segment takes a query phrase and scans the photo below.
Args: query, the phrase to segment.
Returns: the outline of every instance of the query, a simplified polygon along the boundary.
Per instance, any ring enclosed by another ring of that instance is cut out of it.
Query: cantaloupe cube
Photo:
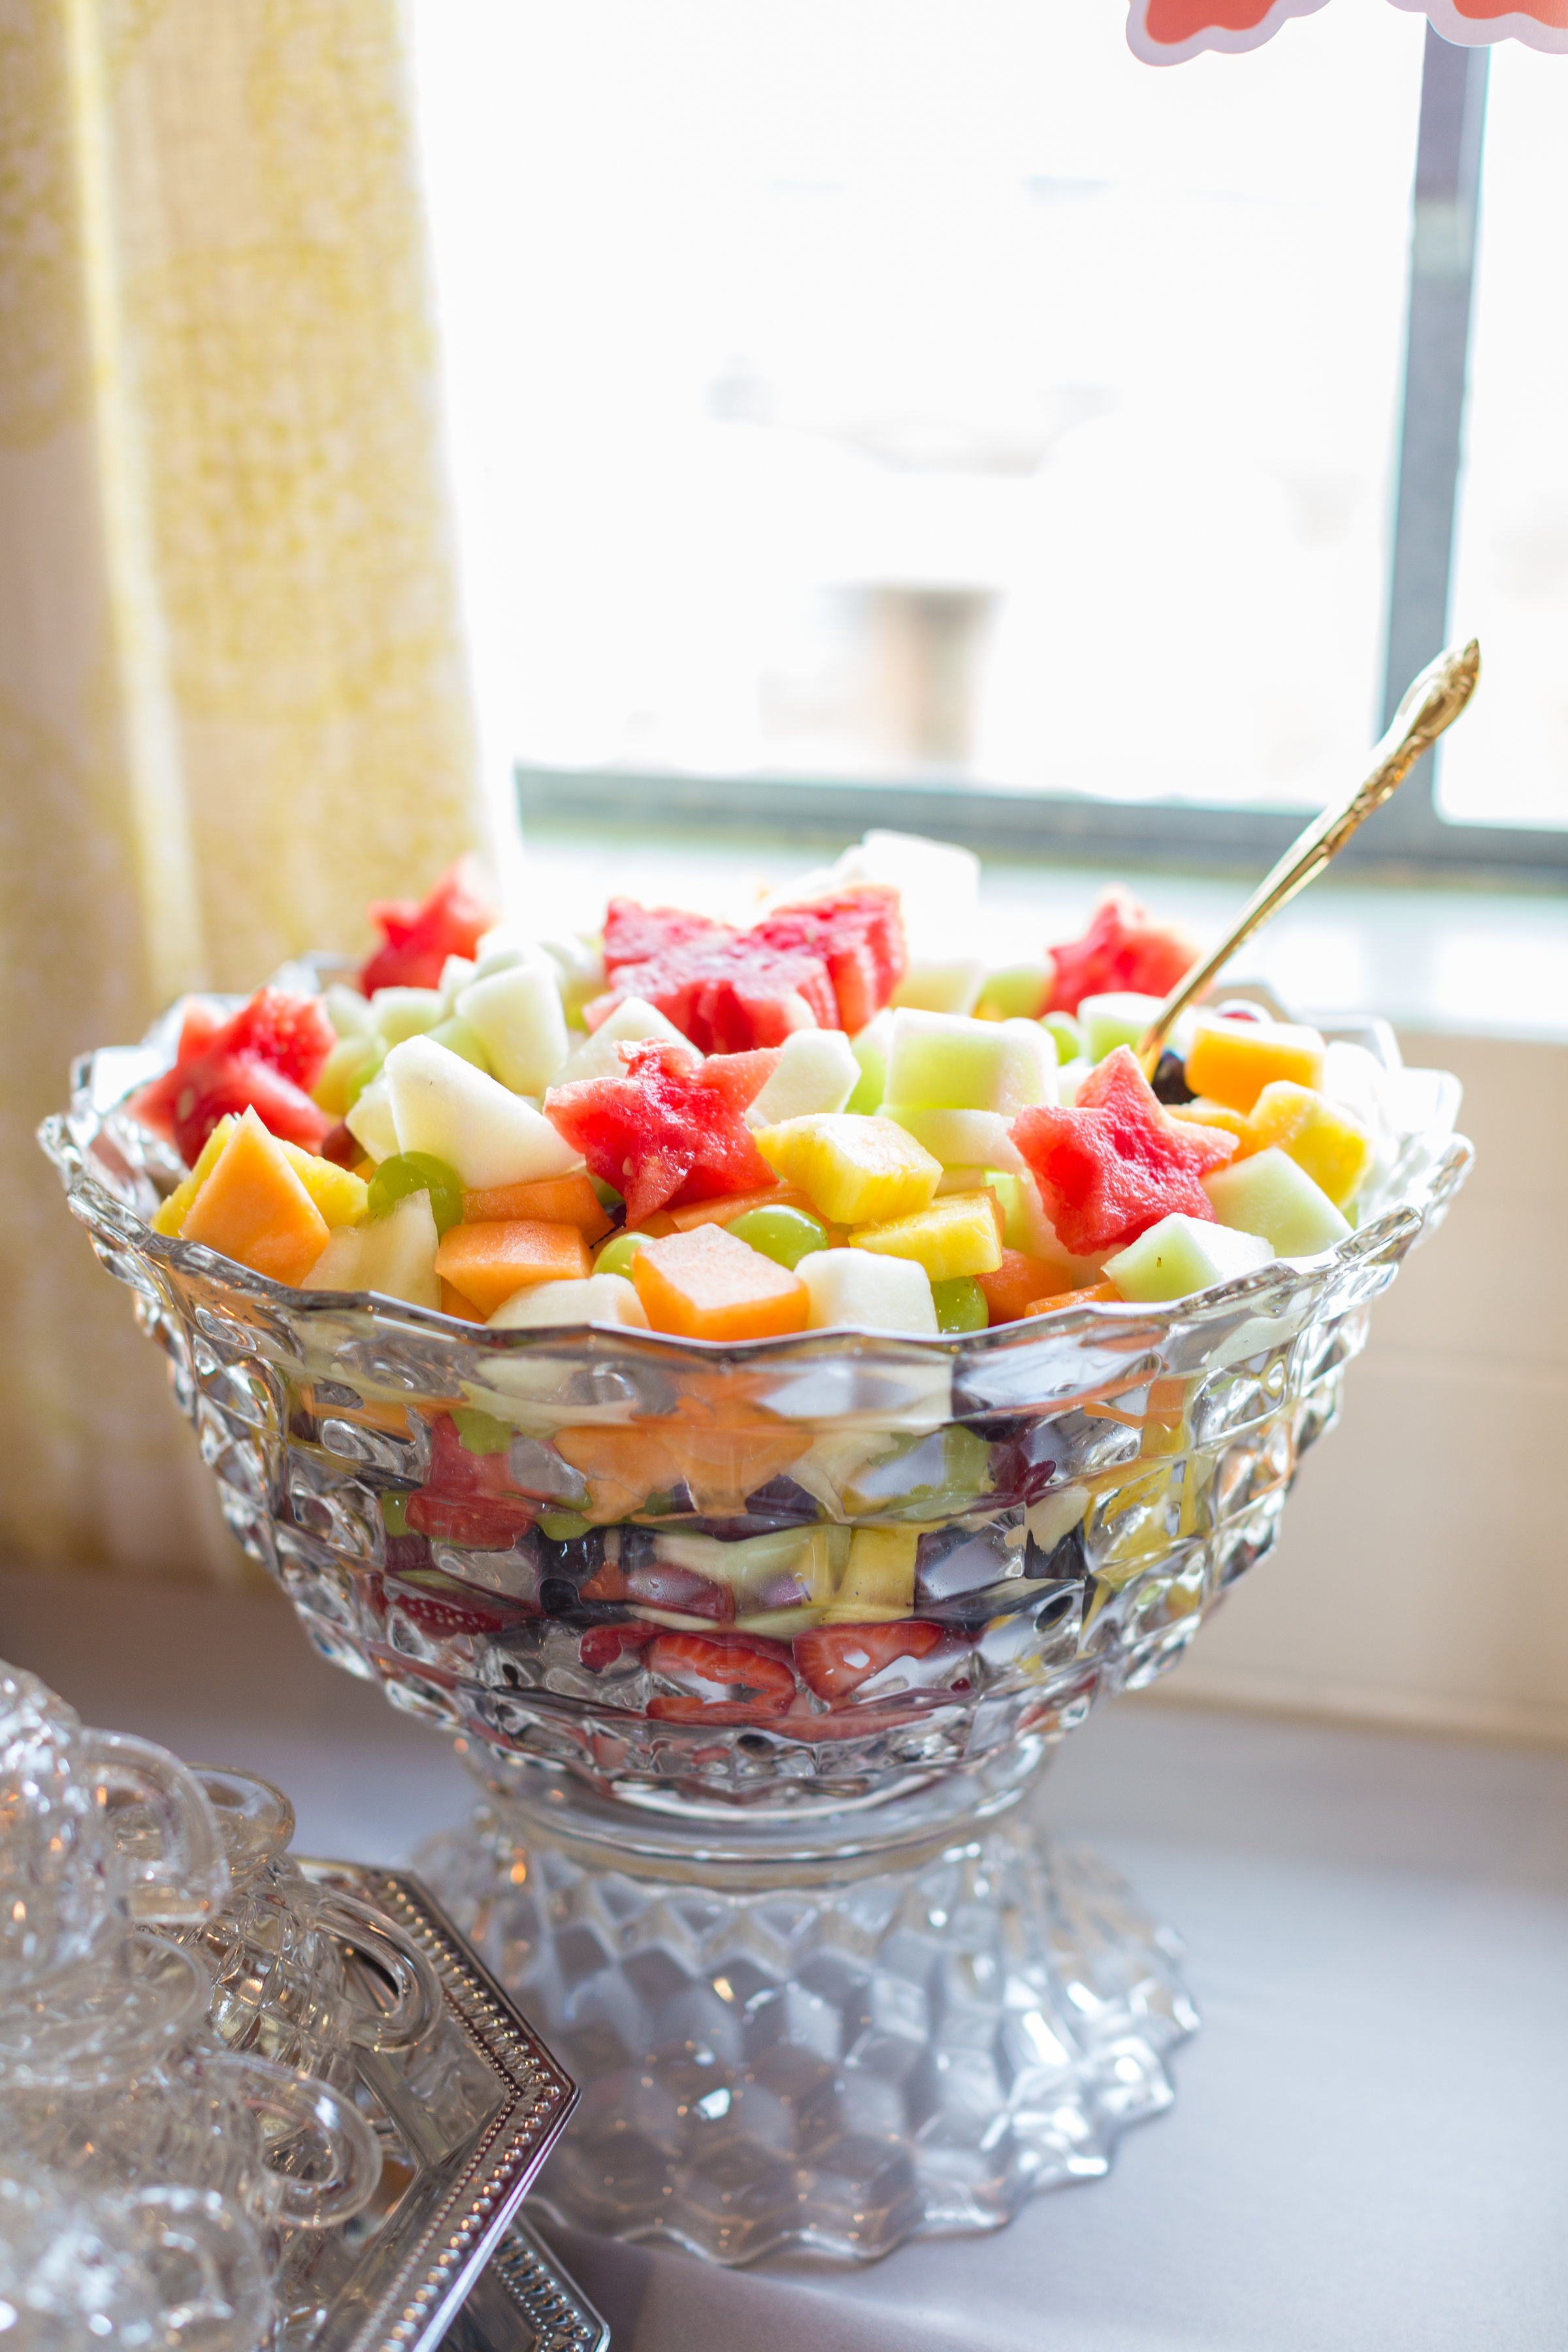
[[[936,1337],[940,1327],[929,1277],[918,1262],[840,1246],[809,1254],[798,1262],[797,1274],[805,1286],[809,1301],[808,1328],[814,1329],[852,1327],[910,1336]]]
[[[1269,1241],[1258,1234],[1177,1213],[1159,1221],[1125,1249],[1106,1260],[1105,1276],[1121,1299],[1162,1304],[1231,1280],[1268,1263],[1275,1254]]]
[[[885,1221],[915,1213],[931,1202],[942,1173],[941,1163],[899,1126],[879,1118],[843,1114],[804,1117],[757,1131],[754,1139],[763,1157],[780,1177],[805,1191],[815,1210],[830,1223],[846,1225]]]
[[[515,1219],[460,1223],[450,1228],[442,1238],[434,1258],[437,1275],[459,1291],[488,1318],[520,1288],[535,1283],[587,1277],[592,1261],[582,1233],[576,1224]]]
[[[1045,1300],[1055,1289],[1068,1293],[1074,1286],[1065,1268],[1051,1261],[1004,1247],[998,1266],[975,1276],[986,1299],[990,1323],[994,1326],[1019,1319],[1033,1311],[1037,1301]]]
[[[755,1209],[764,1207],[795,1207],[811,1214],[810,1204],[805,1193],[795,1187],[779,1184],[762,1190],[722,1196],[667,1213],[670,1221],[667,1230],[689,1231],[707,1223],[731,1224],[739,1218]],[[637,1230],[649,1231],[647,1223]]]
[[[890,1256],[909,1258],[921,1265],[932,1282],[995,1272],[1002,1263],[1001,1216],[994,1196],[988,1191],[946,1195],[915,1215],[854,1228],[848,1237],[852,1247]]]
[[[575,1225],[591,1246],[611,1230],[611,1220],[601,1205],[588,1175],[580,1171],[570,1175],[527,1183],[464,1192],[464,1223],[474,1223],[522,1219]]]
[[[308,1289],[341,1292],[373,1291],[414,1306],[436,1309],[441,1306],[441,1287],[434,1265],[438,1237],[427,1192],[422,1190],[401,1198],[388,1215],[336,1230],[310,1269],[305,1286]]]
[[[488,1319],[479,1309],[448,1281],[442,1278],[439,1285],[439,1307],[441,1312],[458,1319],[476,1324],[484,1324]]]
[[[1282,1078],[1314,1088],[1321,1082],[1324,1045],[1321,1034],[1312,1028],[1267,1020],[1253,1021],[1199,1014],[1184,1064],[1186,1083],[1197,1096],[1206,1096],[1242,1113],[1250,1113],[1265,1086]]]
[[[249,1108],[237,1121],[205,1178],[183,1221],[181,1237],[210,1247],[264,1276],[292,1285],[302,1281],[328,1243],[329,1226],[280,1146]]]
[[[1315,1255],[1344,1239],[1352,1230],[1342,1213],[1293,1158],[1272,1146],[1204,1180],[1204,1187],[1221,1226],[1264,1236],[1274,1253],[1282,1257]],[[1114,1262],[1108,1262],[1107,1272],[1116,1280]]]
[[[498,1329],[583,1326],[595,1323],[647,1328],[647,1318],[633,1284],[622,1275],[598,1274],[583,1278],[545,1282],[517,1290],[489,1319],[489,1327]]]
[[[1092,1305],[1120,1302],[1122,1296],[1114,1284],[1107,1281],[1068,1290],[1065,1292],[1043,1296],[1030,1302],[1024,1314],[1030,1317],[1067,1310]]]
[[[1247,1122],[1247,1143],[1253,1152],[1277,1147],[1300,1166],[1335,1205],[1342,1209],[1360,1189],[1373,1163],[1375,1150],[1368,1129],[1349,1109],[1311,1088],[1278,1079],[1262,1089]]]
[[[228,1114],[216,1125],[192,1170],[156,1211],[150,1222],[153,1230],[169,1238],[180,1235],[184,1220],[206,1177],[216,1161],[238,1123],[236,1114]]]
[[[809,1300],[804,1283],[795,1275],[714,1223],[647,1241],[631,1261],[631,1276],[652,1328],[697,1339],[737,1342],[805,1329]]]

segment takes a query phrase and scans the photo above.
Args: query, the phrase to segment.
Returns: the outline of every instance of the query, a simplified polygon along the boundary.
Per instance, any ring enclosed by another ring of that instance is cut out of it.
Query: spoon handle
[[[1468,705],[1481,669],[1479,643],[1472,638],[1463,648],[1450,647],[1430,663],[1408,688],[1373,755],[1373,765],[1364,780],[1342,801],[1313,818],[1265,878],[1218,945],[1192,967],[1163,1002],[1138,1047],[1140,1060],[1151,1073],[1177,1018],[1207,987],[1242,945],[1285,904],[1322,872],[1363,822],[1389,799],[1413,765]]]

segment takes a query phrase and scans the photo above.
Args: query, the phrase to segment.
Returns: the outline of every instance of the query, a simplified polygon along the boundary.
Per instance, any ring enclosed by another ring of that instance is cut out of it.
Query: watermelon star
[[[685,1049],[665,1041],[621,1045],[626,1076],[584,1080],[548,1091],[543,1110],[566,1141],[583,1154],[592,1173],[624,1194],[629,1227],[664,1208],[769,1187],[773,1175],[759,1153],[742,1115],[777,1064],[777,1050],[711,1055],[697,1066]]]
[[[1200,1179],[1231,1160],[1237,1148],[1235,1137],[1196,1123],[1174,1120],[1158,1102],[1131,1049],[1122,1045],[1095,1067],[1079,1091],[1077,1108],[1035,1107],[1019,1113],[1009,1132],[1036,1176],[1045,1208],[1063,1246],[1076,1255],[1089,1255],[1124,1246],[1167,1215],[1178,1213],[1214,1222],[1214,1211]]]
[[[336,1039],[321,1001],[264,987],[226,1021],[218,1007],[196,999],[187,1007],[174,1066],[131,1098],[127,1108],[143,1125],[174,1142],[187,1166],[193,1168],[206,1140],[223,1118],[253,1108],[273,1136],[317,1150],[331,1125],[309,1094]]]
[[[1056,971],[1047,1010],[1075,1013],[1084,995],[1131,991],[1163,998],[1191,967],[1199,952],[1194,943],[1176,927],[1156,925],[1144,908],[1124,890],[1113,887],[1100,899],[1082,937],[1049,950]]]
[[[479,939],[498,921],[497,914],[482,895],[473,860],[464,857],[447,870],[424,901],[374,902],[367,912],[384,934],[384,944],[370,956],[361,971],[358,983],[367,997],[386,986],[437,988],[447,956],[472,957]]]

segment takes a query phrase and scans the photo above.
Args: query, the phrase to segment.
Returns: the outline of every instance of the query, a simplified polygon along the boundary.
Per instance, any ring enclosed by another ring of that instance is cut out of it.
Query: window
[[[1426,593],[1405,634],[1442,625],[1428,530],[1411,540],[1410,441],[1400,436],[1413,171],[1430,147],[1434,47],[1479,108],[1487,55],[1449,50],[1385,0],[1342,0],[1257,54],[1152,72],[1127,52],[1117,9],[1056,11],[1022,0],[606,0],[569,11],[530,0],[416,1],[416,51],[467,594],[490,763],[520,767],[531,805],[783,824],[898,823],[995,842],[1257,858],[1355,773],[1382,714],[1392,544]],[[1405,857],[1440,856],[1453,837],[1413,783],[1378,823]],[[1452,503],[1458,407],[1443,492]]]

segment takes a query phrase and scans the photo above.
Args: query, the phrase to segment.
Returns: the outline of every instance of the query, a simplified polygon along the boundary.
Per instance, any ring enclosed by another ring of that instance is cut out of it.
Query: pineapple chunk
[[[291,1285],[301,1281],[329,1242],[328,1225],[277,1139],[270,1135],[254,1110],[248,1108],[233,1127],[184,1218],[182,1238],[212,1248],[262,1275]]]
[[[1352,1229],[1342,1213],[1299,1164],[1278,1147],[1270,1147],[1205,1178],[1203,1185],[1221,1225],[1264,1236],[1274,1253],[1289,1257],[1316,1255],[1345,1238]]]
[[[843,1579],[823,1622],[829,1624],[886,1622],[904,1618],[913,1613],[919,1529],[911,1528],[866,1528],[854,1530]]]
[[[1201,1014],[1194,1024],[1192,1043],[1184,1061],[1186,1082],[1197,1095],[1205,1096],[1245,1114],[1250,1113],[1267,1084],[1281,1078],[1316,1088],[1321,1082],[1324,1048],[1323,1037],[1314,1029],[1267,1020],[1248,1021]]]
[[[1213,1128],[1234,1136],[1238,1147],[1237,1157],[1240,1158],[1255,1148],[1250,1125],[1246,1115],[1225,1105],[1202,1097],[1197,1097],[1187,1103],[1169,1106],[1170,1116],[1178,1119]]]
[[[932,1282],[995,1272],[1002,1263],[1001,1215],[994,1195],[987,1190],[947,1195],[914,1215],[857,1228],[848,1235],[851,1247],[895,1257],[911,1259],[922,1266]]]
[[[237,1116],[231,1113],[217,1122],[190,1172],[154,1213],[151,1222],[153,1231],[170,1238],[181,1234],[184,1220],[204,1182],[239,1122]]]
[[[900,1127],[883,1118],[845,1113],[804,1116],[757,1131],[754,1139],[763,1160],[784,1181],[797,1185],[828,1223],[843,1225],[883,1222],[915,1213],[931,1203],[942,1174],[941,1164]]]
[[[1310,1088],[1280,1078],[1264,1087],[1247,1121],[1247,1146],[1254,1152],[1278,1146],[1305,1171],[1336,1207],[1342,1208],[1360,1190],[1373,1161],[1373,1146],[1367,1129],[1352,1113]]]

